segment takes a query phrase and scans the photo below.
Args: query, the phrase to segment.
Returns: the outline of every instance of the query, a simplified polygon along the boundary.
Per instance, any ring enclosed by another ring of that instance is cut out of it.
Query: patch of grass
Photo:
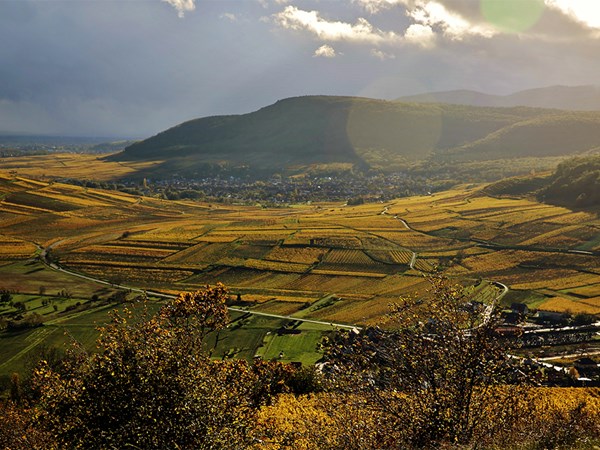
[[[285,334],[279,335],[276,333],[271,333],[265,338],[264,347],[259,350],[259,354],[262,358],[267,360],[274,359],[285,362],[299,361],[306,365],[314,364],[317,360],[321,358],[322,354],[318,349],[318,345],[321,341],[323,336],[322,332],[316,331],[301,330],[300,334]]]
[[[502,298],[501,303],[502,306],[510,307],[511,303],[523,303],[527,304],[530,309],[535,309],[547,299],[545,295],[538,293],[534,291],[529,291],[509,290],[507,294]]]

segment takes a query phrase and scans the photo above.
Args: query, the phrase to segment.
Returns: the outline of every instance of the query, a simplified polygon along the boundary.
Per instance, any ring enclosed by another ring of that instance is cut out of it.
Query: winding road
[[[103,280],[66,269],[53,262],[48,259],[48,250],[64,241],[58,241],[47,247],[45,249],[38,244],[35,244],[41,249],[40,260],[45,266],[53,270],[57,271],[82,279],[96,283],[112,287],[140,293],[145,295],[167,299],[176,299],[175,295],[161,293],[156,291],[146,290],[122,284],[118,284]],[[355,330],[360,330],[361,328],[354,325],[343,324],[295,317],[286,315],[281,315],[261,312],[248,309],[233,307],[228,307],[229,311],[237,312],[276,319],[289,320],[328,326],[335,328]]]
[[[177,296],[156,291],[142,289],[124,284],[119,284],[69,270],[62,267],[57,263],[51,260],[49,253],[52,248],[64,242],[64,239],[55,242],[48,246],[43,248],[39,243],[34,243],[40,251],[39,260],[47,267],[53,270],[75,277],[103,285],[130,291],[154,297],[166,299],[173,299]],[[276,319],[302,322],[342,329],[357,330],[362,330],[359,326],[346,324],[329,322],[312,319],[300,318],[288,315],[282,315],[256,311],[250,309],[235,307],[228,307],[229,311]],[[501,283],[493,281],[485,280],[503,290],[494,300],[491,304],[487,305],[484,314],[484,324],[489,320],[496,304],[509,290],[507,286]],[[393,218],[400,221],[407,230],[416,231],[406,221],[394,214]],[[411,250],[412,254],[409,267],[414,270],[417,259],[418,254]],[[382,215],[388,215],[389,206],[387,206],[379,213]]]

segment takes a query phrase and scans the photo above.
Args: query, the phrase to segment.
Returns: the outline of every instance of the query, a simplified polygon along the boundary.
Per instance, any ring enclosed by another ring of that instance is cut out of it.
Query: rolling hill
[[[521,106],[580,111],[600,111],[600,86],[550,86],[552,87],[539,88],[520,91],[509,95],[492,95],[470,90],[458,90],[426,93],[401,97],[396,100],[403,102],[428,103],[441,103],[465,105],[488,107],[512,107]]]
[[[316,164],[348,164],[356,167],[395,170],[404,169],[415,162],[450,155],[461,160],[494,160],[498,159],[566,155],[585,152],[600,146],[600,112],[573,112],[525,107],[497,108],[460,105],[407,103],[351,97],[308,96],[285,99],[250,114],[207,117],[188,121],[128,147],[123,152],[108,158],[115,161],[164,161],[153,169],[155,173],[198,173],[218,167],[245,168],[254,171],[292,170]]]

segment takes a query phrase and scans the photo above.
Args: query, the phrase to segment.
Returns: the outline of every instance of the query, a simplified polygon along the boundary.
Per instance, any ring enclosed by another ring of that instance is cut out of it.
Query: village
[[[512,303],[509,309],[503,310],[501,316],[504,323],[495,330],[501,335],[515,341],[523,366],[533,379],[544,385],[555,386],[596,387],[600,386],[600,365],[597,360],[600,353],[600,348],[596,345],[600,331],[600,324],[595,316],[587,314],[572,314],[544,310],[532,311],[523,303]]]

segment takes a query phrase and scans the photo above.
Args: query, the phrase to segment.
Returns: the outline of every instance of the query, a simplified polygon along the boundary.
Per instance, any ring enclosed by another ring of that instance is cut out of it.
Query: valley
[[[0,450],[96,449],[327,450],[600,450],[600,1],[582,0],[269,0],[247,1],[170,0],[120,1],[18,0],[0,4],[0,119]]]
[[[447,191],[354,206],[339,202],[304,203],[281,208],[164,200],[53,182],[44,182],[5,173],[0,178],[1,249],[0,290],[11,293],[13,302],[0,307],[0,313],[5,320],[21,308],[21,321],[34,318],[45,326],[4,332],[0,370],[6,373],[26,364],[28,352],[67,341],[69,335],[91,347],[97,325],[106,320],[109,311],[147,291],[152,298],[198,289],[218,281],[229,287],[232,322],[225,338],[220,341],[216,356],[250,358],[254,356],[312,363],[319,359],[318,347],[322,334],[342,326],[376,326],[400,297],[420,296],[429,289],[427,274],[442,274],[468,287],[473,300],[492,305],[497,298],[506,309],[514,303],[524,303],[530,309],[570,314],[600,314],[600,220],[593,210],[576,210],[540,203],[532,199],[488,195],[486,185],[463,185]]]

